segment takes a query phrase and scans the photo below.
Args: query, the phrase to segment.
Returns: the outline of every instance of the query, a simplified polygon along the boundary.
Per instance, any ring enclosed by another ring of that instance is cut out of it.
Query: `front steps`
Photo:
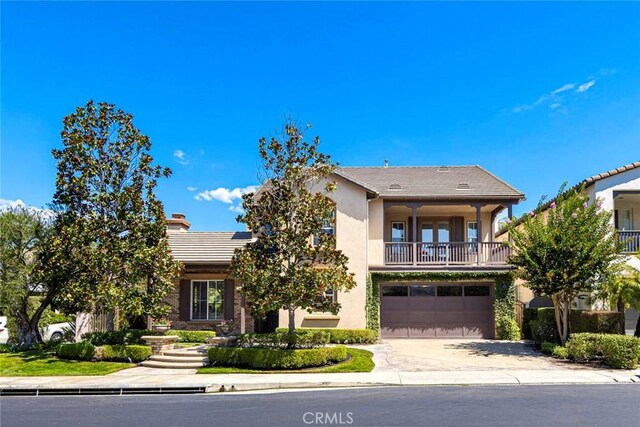
[[[209,363],[206,353],[206,347],[190,347],[192,348],[180,349],[176,349],[167,351],[162,355],[154,355],[148,360],[141,363],[140,366],[154,368],[177,369],[197,369],[208,365]]]

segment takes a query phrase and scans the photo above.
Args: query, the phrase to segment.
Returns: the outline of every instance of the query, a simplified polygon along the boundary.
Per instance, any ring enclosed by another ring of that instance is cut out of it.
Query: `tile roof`
[[[510,199],[524,199],[524,194],[478,165],[473,166],[431,166],[409,167],[339,167],[337,174],[375,192],[381,197],[390,198],[417,197],[439,199],[474,199],[487,198]]]
[[[230,263],[235,249],[239,248],[252,241],[252,234],[249,232],[178,232],[168,232],[169,244],[174,259],[181,261],[187,264],[193,263],[200,264],[210,263],[211,264],[226,264]]]

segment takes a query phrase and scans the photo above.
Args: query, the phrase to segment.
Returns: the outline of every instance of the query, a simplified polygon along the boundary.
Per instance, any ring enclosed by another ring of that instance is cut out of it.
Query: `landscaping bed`
[[[572,334],[564,347],[554,343],[546,342],[542,343],[542,351],[554,357],[580,363],[588,363],[607,366],[618,369],[634,369],[640,366],[640,338],[614,334],[577,333]]]

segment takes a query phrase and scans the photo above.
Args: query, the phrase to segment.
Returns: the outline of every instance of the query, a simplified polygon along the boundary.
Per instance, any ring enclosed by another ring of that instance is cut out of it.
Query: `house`
[[[618,232],[619,239],[624,243],[625,262],[632,268],[640,269],[640,259],[634,255],[640,253],[640,162],[634,162],[609,171],[586,178],[576,185],[576,187],[585,186],[585,190],[589,196],[591,204],[599,199],[602,209],[612,212],[612,224]],[[631,309],[626,311],[626,330],[633,332],[639,315],[638,311]],[[527,305],[535,296],[524,288],[518,286],[518,298]],[[590,309],[595,308],[587,303],[587,299],[577,299],[575,304],[577,309]],[[506,237],[506,230],[496,232],[496,239],[503,241]],[[551,200],[538,209],[543,211],[550,206]]]
[[[340,167],[329,179],[337,183],[337,190],[330,195],[336,206],[335,221],[324,231],[335,234],[337,248],[349,257],[349,270],[354,273],[357,286],[348,292],[328,292],[327,297],[338,299],[342,307],[339,314],[296,312],[297,327],[359,328],[378,327],[382,337],[495,337],[494,300],[505,297],[512,288],[511,267],[506,262],[509,252],[508,244],[494,240],[494,228],[498,214],[506,209],[510,217],[513,206],[525,198],[521,192],[479,166],[385,167]],[[233,292],[232,279],[226,273],[233,249],[251,241],[249,233],[190,233],[185,217],[179,215],[169,220],[169,240],[174,257],[185,264],[185,271],[171,297],[174,320],[182,327],[210,326],[221,319],[243,319],[244,330],[251,330],[252,320],[246,318],[246,308]],[[287,315],[282,311],[279,316],[280,325],[287,325]]]

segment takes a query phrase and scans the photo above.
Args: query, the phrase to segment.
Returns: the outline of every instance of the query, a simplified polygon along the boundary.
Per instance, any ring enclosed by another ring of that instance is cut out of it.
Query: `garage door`
[[[396,284],[382,285],[380,290],[381,300],[381,337],[454,338],[493,338],[492,284],[482,283],[454,284],[421,284]]]

